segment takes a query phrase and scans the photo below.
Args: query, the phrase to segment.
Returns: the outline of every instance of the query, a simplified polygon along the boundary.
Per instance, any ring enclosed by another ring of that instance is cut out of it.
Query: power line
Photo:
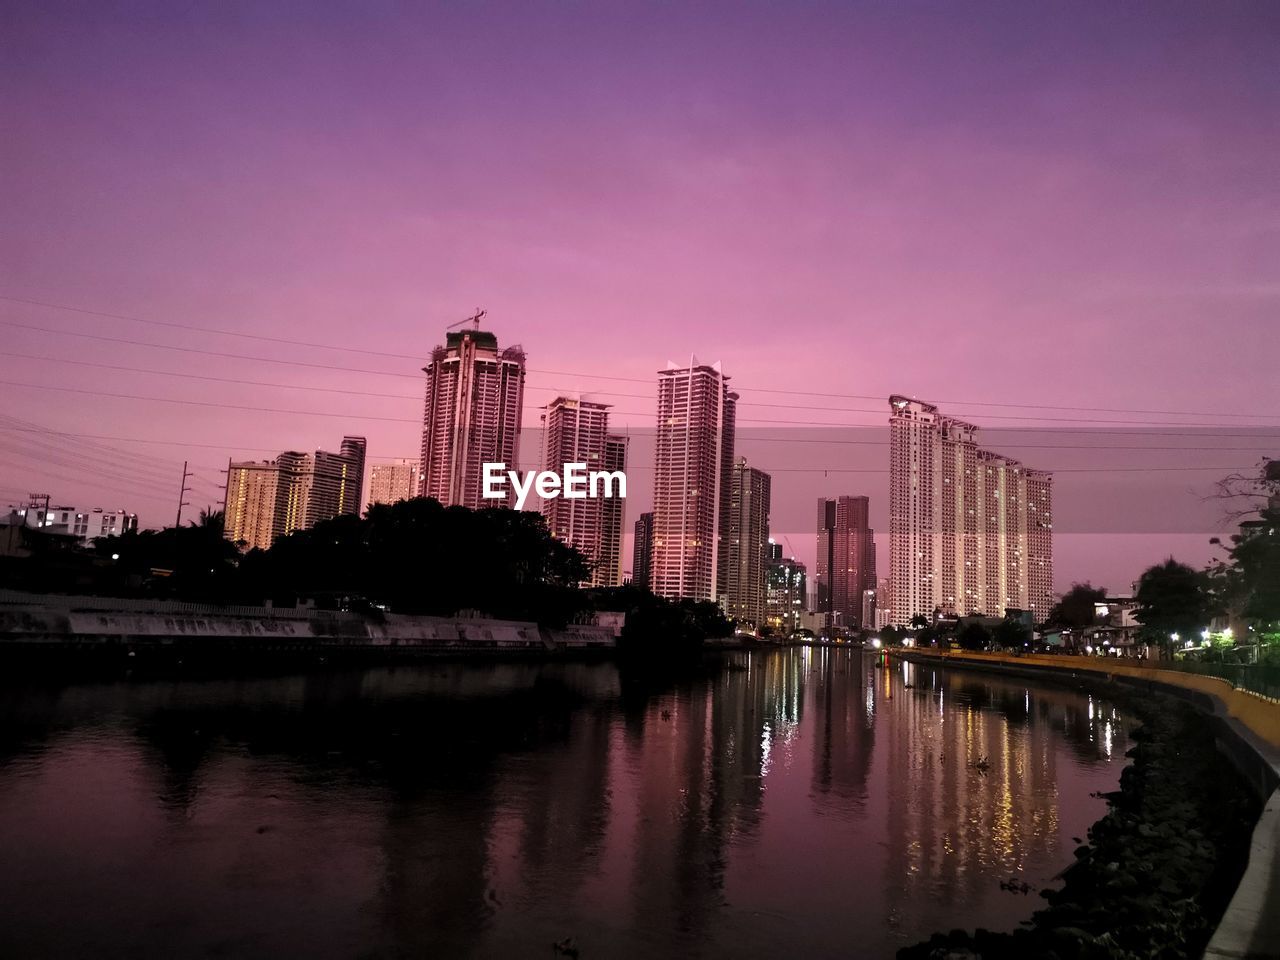
[[[414,395],[382,393],[305,385],[277,383],[253,380],[141,368],[64,358],[42,356],[0,351],[1,356],[106,369],[118,371],[172,377],[183,379],[192,379],[231,384],[324,392],[357,396],[420,401],[422,397]]]
[[[63,431],[30,421],[4,415],[0,415],[0,428],[23,433],[30,432],[38,434],[40,442],[48,442],[44,436],[80,440],[79,447],[100,459],[116,460],[123,459],[149,471],[164,475],[167,481],[176,463],[175,460],[144,454],[134,450],[125,450],[104,444],[82,441],[95,439]],[[201,465],[200,469],[217,469]]]
[[[402,354],[276,337],[91,310],[29,299],[0,296],[0,300],[83,314],[287,345],[357,353],[423,362],[423,355]],[[125,344],[254,361],[387,376],[418,378],[420,374],[401,373],[218,352],[62,330],[4,320],[0,324],[19,328]],[[1277,415],[1258,413],[1158,410],[1148,409],[1074,406],[947,399],[931,401],[940,404],[1070,412],[1136,413],[1149,415],[1211,417],[1237,419],[1267,419]],[[738,388],[755,392],[837,399],[883,401],[888,398],[874,395],[843,394],[746,386]],[[655,380],[593,373],[526,368],[528,373],[650,384]],[[1020,419],[1051,419],[1038,417],[1024,417]],[[1068,418],[1079,422],[1086,418]],[[1128,421],[1095,421],[1124,423]]]
[[[0,325],[66,336],[71,336],[100,341],[218,357],[337,371],[353,372],[374,375],[389,376],[419,379],[421,375],[374,370],[292,360],[238,354],[161,344],[115,337],[48,328],[6,320],[0,320]]]
[[[339,419],[364,420],[420,424],[420,418],[390,417],[364,414],[288,409],[162,397],[155,397],[13,381],[0,380],[0,384],[17,387],[140,401],[170,403],[183,405],[277,413],[299,416],[315,416]],[[737,423],[754,424],[840,428],[864,428],[874,425],[823,421],[783,420],[759,418],[739,418]],[[630,411],[614,411],[620,415],[631,416],[652,416],[652,412]],[[531,411],[541,411],[542,407],[530,406],[524,409]],[[1096,421],[1104,423],[1126,423],[1129,421]],[[1031,428],[1011,427],[1012,431]]]
[[[232,384],[338,394],[343,395],[414,401],[419,399],[416,395],[384,393],[318,386],[282,383],[142,368],[63,358],[0,351],[0,355],[23,359],[92,367],[119,371]],[[882,415],[883,411],[864,408],[842,408],[823,405],[774,404],[738,400],[738,406],[790,410],[819,410],[837,413],[860,413]],[[1148,421],[1106,420],[989,414],[988,419],[1024,420],[1075,423],[1084,422],[1130,424],[1146,424]],[[650,395],[612,391],[587,391],[598,395],[646,399],[651,399]],[[541,390],[553,393],[567,392],[563,387],[526,383],[526,390]],[[621,415],[649,417],[650,413],[614,411]],[[542,410],[543,406],[533,405],[525,408],[531,411]]]
[[[332,345],[228,330],[99,311],[35,300],[0,295],[0,301],[37,306],[80,314],[213,334],[295,346],[301,346],[401,359],[419,359],[414,356],[384,352],[355,347]]]
[[[27,460],[34,463],[55,466],[90,479],[100,477],[133,485],[135,493],[141,490],[159,495],[172,494],[171,490],[165,491],[155,483],[115,472],[100,469],[86,470],[77,466],[74,461],[44,452],[32,451],[0,441],[0,448],[5,450],[6,456]],[[66,473],[56,475],[66,479]]]
[[[19,432],[6,425],[0,424],[0,438],[16,442],[20,440],[30,448],[53,455],[62,455],[73,456],[87,466],[97,469],[110,469],[133,474],[139,479],[161,481],[163,476],[157,469],[110,457],[79,449],[74,451],[45,442],[38,437],[6,437],[2,434],[12,431]]]

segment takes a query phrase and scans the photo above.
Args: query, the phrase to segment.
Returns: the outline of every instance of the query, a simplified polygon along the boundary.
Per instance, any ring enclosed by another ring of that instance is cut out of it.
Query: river
[[[951,927],[1011,928],[1044,903],[1035,893],[1001,888],[1010,877],[1038,889],[1072,861],[1072,851],[1106,806],[1094,793],[1114,789],[1125,761],[1127,720],[1109,703],[1071,690],[977,673],[893,664],[848,649],[794,648],[725,656],[718,664],[679,681],[637,680],[610,663],[430,664],[240,680],[130,680],[0,685],[0,957],[551,957],[555,942],[571,937],[582,958],[717,957],[891,957],[897,947]]]

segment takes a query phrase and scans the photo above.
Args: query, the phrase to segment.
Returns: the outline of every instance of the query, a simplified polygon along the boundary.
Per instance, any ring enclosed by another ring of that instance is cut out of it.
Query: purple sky
[[[59,463],[18,445],[35,436],[0,428],[0,502],[39,487],[65,503],[135,508],[146,524],[170,523],[183,456],[197,465],[193,509],[215,499],[225,459],[336,445],[343,433],[367,434],[372,459],[415,455],[422,396],[414,360],[440,341],[444,326],[483,305],[499,338],[529,352],[531,373],[531,405],[559,390],[591,387],[652,396],[654,372],[670,358],[721,359],[743,394],[743,417],[882,425],[884,403],[764,394],[759,389],[1258,415],[1258,419],[1077,413],[1081,417],[1262,427],[1279,424],[1277,308],[1280,298],[1280,7],[1273,3],[1037,4],[441,4],[408,11],[395,4],[107,5],[9,2],[0,29],[0,295],[118,314],[402,354],[403,359],[265,343],[0,301],[0,320],[39,328],[405,374],[397,377],[240,361],[4,326],[3,414],[45,427],[101,436],[202,442],[219,448],[110,442],[141,455],[106,489],[67,440]],[[1172,546],[1152,536],[1118,551],[1087,539],[1060,556],[1059,583],[1086,577],[1119,587]],[[231,384],[29,359],[48,356],[177,373],[403,395],[403,400]],[[150,402],[12,386],[16,382],[341,415],[321,417]],[[652,399],[608,396],[622,423],[652,426]],[[986,418],[1038,412],[947,404],[984,426],[1033,425]],[[828,491],[885,497],[885,479],[872,475]],[[749,402],[845,406],[845,412],[751,408]],[[1188,503],[1215,474],[1186,474]],[[639,475],[628,523],[650,498]],[[1258,456],[1238,452],[1213,459],[1248,467]],[[775,476],[775,500],[788,498],[791,479]],[[648,382],[590,380],[588,371]],[[1050,449],[1036,465],[1062,465]]]

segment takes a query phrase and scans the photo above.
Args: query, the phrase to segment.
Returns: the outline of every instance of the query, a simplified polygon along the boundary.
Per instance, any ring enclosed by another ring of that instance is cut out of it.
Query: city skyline
[[[0,499],[18,505],[31,490],[50,490],[60,502],[137,512],[144,527],[172,522],[184,460],[192,462],[191,510],[217,503],[226,461],[324,447],[335,434],[366,434],[373,461],[419,457],[423,366],[445,329],[484,303],[504,344],[522,343],[531,357],[524,416],[565,391],[608,391],[616,429],[652,427],[651,374],[671,354],[722,357],[743,397],[740,420],[883,425],[882,398],[896,393],[944,402],[950,414],[984,425],[1115,432],[1197,424],[1225,435],[1280,424],[1270,384],[1277,276],[1269,188],[1280,136],[1270,124],[1280,12],[1263,5],[1025,11],[1009,4],[989,19],[926,6],[909,24],[871,6],[792,18],[750,5],[731,26],[703,10],[652,10],[629,16],[429,7],[396,21],[334,5],[303,23],[281,11],[177,11],[157,4],[146,18],[101,9],[76,26],[45,5],[14,4],[7,39],[23,52],[2,79],[8,143],[0,249],[10,267],[0,292],[9,361]],[[1143,567],[1171,553],[1196,564],[1209,558],[1208,530],[1148,533],[1113,528],[1057,538],[1058,590],[1081,578],[1124,589]],[[1277,446],[1181,439],[1187,453],[1116,452],[1098,464],[1114,470],[1159,466],[1171,510],[1195,511],[1221,474],[1250,467]],[[833,477],[817,495],[887,497],[887,475]],[[809,498],[796,473],[773,472],[776,502]],[[809,564],[808,520],[777,529]],[[1035,457],[1047,469],[1073,465],[1067,449]],[[1080,477],[1059,473],[1056,495],[1066,498]],[[1064,448],[1102,434],[1055,435]],[[479,76],[455,68],[461,61],[487,64]],[[779,51],[804,48],[802,68]],[[627,516],[648,509],[640,491]]]

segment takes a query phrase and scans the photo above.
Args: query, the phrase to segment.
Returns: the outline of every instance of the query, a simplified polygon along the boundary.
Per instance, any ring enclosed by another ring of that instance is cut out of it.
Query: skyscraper
[[[307,509],[314,473],[314,461],[311,455],[296,451],[288,451],[279,455],[275,461],[278,473],[277,478],[275,510],[273,521],[273,538],[301,529],[306,525]]]
[[[623,531],[625,516],[625,497],[615,497],[601,499],[602,524],[598,559],[596,570],[600,585],[620,585],[622,581],[622,563]],[[606,437],[604,470],[612,473],[625,472],[629,440],[626,436],[611,435]]]
[[[768,552],[771,479],[768,474],[749,466],[744,458],[738,458],[731,472],[730,492],[725,541],[725,558],[721,602],[729,618],[759,626],[764,626],[766,567]]]
[[[275,536],[274,524],[278,471],[275,461],[249,462],[229,463],[224,500],[224,537],[235,544],[243,543],[246,549],[269,549]]]
[[[416,497],[420,488],[419,465],[417,460],[400,459],[387,463],[372,465],[370,472],[370,485],[369,500],[370,504],[391,504]]]
[[[876,559],[874,533],[869,524],[869,498],[865,496],[843,496],[836,498],[819,498],[817,506],[817,560],[816,564],[817,598],[816,612],[825,615],[827,627],[840,626],[869,629],[874,625],[865,621],[863,614],[863,597],[866,590],[874,590],[876,583]]]
[[[544,436],[544,470],[562,474],[567,463],[585,463],[587,473],[598,471],[625,472],[627,439],[608,433],[608,405],[575,397],[559,396],[548,404],[542,417]],[[591,584],[595,586],[615,586],[621,582],[621,542],[625,501],[619,497],[596,497],[572,498],[561,496],[542,500],[541,509],[552,535],[578,548],[592,564]]]
[[[314,455],[289,450],[270,461],[229,463],[225,492],[224,537],[234,543],[243,543],[246,549],[268,549],[276,538],[340,515],[360,515],[366,440],[359,437],[344,437],[339,453],[317,450]]]
[[[724,543],[734,449],[736,393],[731,393],[719,363],[703,366],[692,356],[687,368],[671,364],[659,374],[655,470],[654,527],[650,587],[660,596],[715,600],[724,581]]]
[[[509,469],[516,469],[525,371],[525,354],[519,346],[500,350],[495,334],[477,329],[481,313],[474,318],[476,329],[447,333],[445,346],[436,347],[426,368],[424,416],[420,466],[422,495],[432,497],[444,504],[476,508],[499,503],[482,499],[483,463],[506,463]]]
[[[641,513],[634,526],[633,562],[632,567],[632,582],[638,587],[650,590],[651,584],[650,574],[654,525],[654,514],[651,512]]]
[[[932,616],[935,610],[950,615],[976,613],[999,617],[1008,609],[1030,610],[1037,621],[1045,619],[1052,605],[1052,474],[1027,468],[1015,460],[977,447],[977,426],[940,414],[936,406],[896,395],[890,398],[890,507],[892,622],[905,625],[916,615]]]
[[[362,437],[343,437],[339,453],[317,450],[313,459],[313,470],[304,523],[309,528],[320,522],[344,515],[360,515],[363,511],[362,493],[367,441]]]
[[[771,628],[779,635],[788,637],[801,627],[806,603],[806,569],[804,564],[794,558],[783,557],[781,544],[771,544],[772,549],[767,551],[765,625]]]

